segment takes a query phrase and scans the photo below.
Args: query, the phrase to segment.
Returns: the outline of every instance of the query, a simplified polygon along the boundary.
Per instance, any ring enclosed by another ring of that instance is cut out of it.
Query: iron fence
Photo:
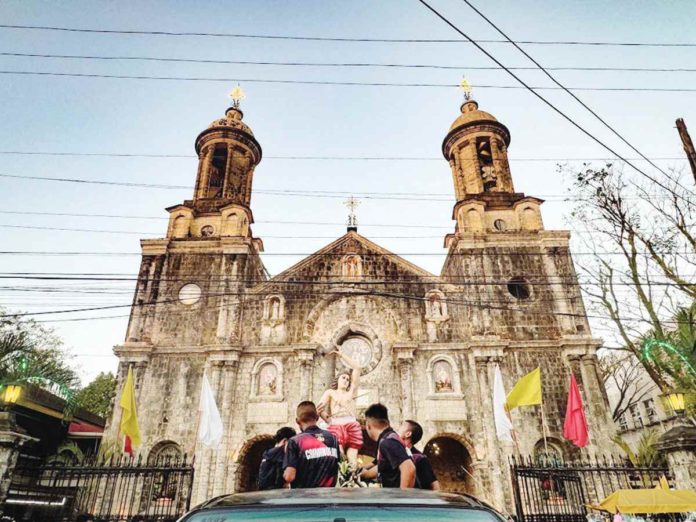
[[[671,483],[671,475],[667,466],[641,467],[633,466],[628,460],[612,457],[564,462],[558,459],[542,462],[529,458],[513,458],[510,463],[512,483],[516,510],[519,522],[586,522],[586,515],[592,511],[588,506],[599,502],[618,489],[654,488],[663,476]]]
[[[20,462],[14,472],[8,496],[2,509],[3,513],[18,521],[72,522],[81,514],[89,514],[98,522],[126,522],[136,515],[142,515],[147,522],[159,522],[174,521],[190,507],[190,502],[194,470],[192,464],[184,458],[166,457],[149,462],[141,458],[119,458],[102,461],[91,459],[75,465]]]

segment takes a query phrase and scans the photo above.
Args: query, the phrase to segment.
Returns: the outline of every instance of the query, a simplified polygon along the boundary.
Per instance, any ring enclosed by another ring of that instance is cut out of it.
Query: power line
[[[537,88],[529,86],[527,83],[501,63],[498,59],[471,38],[438,11],[432,7],[424,0],[418,0],[427,8],[439,18],[462,36],[468,40],[489,58],[505,70],[511,76],[526,89],[550,108],[560,115],[575,127],[618,158],[626,163],[647,179],[671,193],[674,192],[658,180],[651,176],[629,161],[624,158],[618,153],[562,111],[540,94],[536,92]],[[686,199],[676,193],[674,194],[682,199]],[[561,89],[567,91],[566,86]]]
[[[412,39],[339,37],[332,37],[285,35],[209,32],[181,32],[157,30],[153,31],[137,30],[117,30],[52,26],[1,24],[0,28],[11,29],[53,31],[82,33],[136,35],[161,36],[204,37],[215,37],[257,39],[343,42],[370,43],[456,43],[460,44],[468,42],[457,39]],[[543,40],[517,40],[516,43],[534,45],[562,45],[587,46],[651,47],[696,47],[696,43],[682,42],[637,42],[617,41]],[[483,39],[471,42],[482,43],[510,43],[505,40]]]
[[[632,150],[656,169],[664,175],[668,177],[667,173],[648,158],[611,125],[578,97],[562,84],[543,66],[521,47],[516,43],[494,23],[487,17],[468,0],[461,0],[465,3],[526,57],[542,72],[558,86],[561,88],[598,120]]]
[[[337,62],[263,61],[185,58],[159,57],[155,56],[87,55],[7,52],[0,52],[0,56],[38,58],[78,60],[115,61],[136,61],[178,63],[251,65],[267,66],[353,68],[395,68],[449,70],[501,70],[501,67],[490,66],[424,64],[385,63],[371,62]],[[547,70],[564,71],[605,72],[615,71],[620,72],[672,72],[687,73],[696,72],[696,68],[654,67],[561,66],[560,66],[546,67]],[[537,67],[525,66],[510,66],[510,70],[538,70]]]
[[[90,78],[171,81],[184,81],[238,83],[290,84],[303,85],[388,87],[439,88],[455,88],[459,85],[449,83],[387,82],[336,81],[328,80],[299,80],[248,78],[229,78],[166,76],[138,75],[121,75],[111,74],[32,71],[0,70],[0,74],[30,76]],[[636,92],[696,92],[696,88],[644,87],[569,87],[576,91]],[[477,84],[475,88],[515,90],[527,89],[542,90],[564,90],[559,87],[548,86],[528,87],[523,87],[516,85],[499,85]]]
[[[196,155],[170,154],[124,153],[61,152],[57,151],[14,151],[6,150],[0,151],[0,155],[54,156],[101,157],[146,158],[191,159],[198,159]],[[264,155],[263,160],[314,160],[347,161],[434,161],[443,162],[443,158],[435,156],[316,156],[281,155],[270,156]],[[523,158],[508,158],[512,163],[523,162],[554,162],[577,161],[612,161],[617,158],[601,157],[589,158],[585,157],[545,158],[521,157]],[[648,159],[655,161],[666,161],[685,160],[683,156],[677,157],[652,157]],[[626,158],[633,161],[644,161],[639,157]]]
[[[298,189],[254,189],[254,194],[294,196],[295,197],[335,198],[342,198],[352,195],[357,196],[362,199],[419,201],[454,202],[453,193],[427,193],[405,192],[370,192],[348,191],[333,191]],[[77,178],[62,178],[42,176],[29,176],[10,174],[0,174],[0,177],[18,179],[105,185],[160,189],[184,189],[191,190],[193,186],[183,185],[151,184],[143,183],[101,180],[96,180]],[[560,198],[562,202],[581,199],[568,194],[540,194],[536,197],[545,198]],[[623,199],[642,199],[642,196],[627,196]],[[670,198],[666,195],[657,196],[653,195],[654,198]]]

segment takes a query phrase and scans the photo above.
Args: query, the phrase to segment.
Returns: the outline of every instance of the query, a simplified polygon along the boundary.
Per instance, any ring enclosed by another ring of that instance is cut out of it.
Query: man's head
[[[365,412],[366,424],[366,430],[368,435],[372,440],[377,441],[380,435],[385,429],[389,427],[388,410],[382,403],[376,403],[369,406]]]
[[[296,413],[296,421],[302,431],[309,427],[316,425],[319,418],[316,406],[312,401],[304,401],[300,403],[299,402]]]
[[[397,431],[399,435],[406,447],[411,447],[416,445],[423,437],[423,430],[420,424],[412,420],[406,420],[401,425]]]
[[[296,435],[296,431],[290,427],[281,427],[276,433],[274,437],[275,446],[283,446],[288,442],[286,441]]]

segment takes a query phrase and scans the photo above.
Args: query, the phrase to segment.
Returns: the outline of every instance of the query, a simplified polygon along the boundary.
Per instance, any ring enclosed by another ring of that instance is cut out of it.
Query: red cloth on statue
[[[363,444],[363,440],[362,429],[360,425],[356,420],[345,424],[330,424],[327,429],[336,437],[341,447],[348,449],[353,448],[359,450]]]

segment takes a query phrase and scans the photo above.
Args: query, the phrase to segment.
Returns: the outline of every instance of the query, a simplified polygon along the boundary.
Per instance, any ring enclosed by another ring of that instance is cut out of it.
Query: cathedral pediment
[[[273,287],[274,283],[311,282],[346,284],[388,280],[396,282],[400,280],[430,281],[438,277],[380,246],[354,231],[349,232],[291,267],[253,289],[262,292]]]

